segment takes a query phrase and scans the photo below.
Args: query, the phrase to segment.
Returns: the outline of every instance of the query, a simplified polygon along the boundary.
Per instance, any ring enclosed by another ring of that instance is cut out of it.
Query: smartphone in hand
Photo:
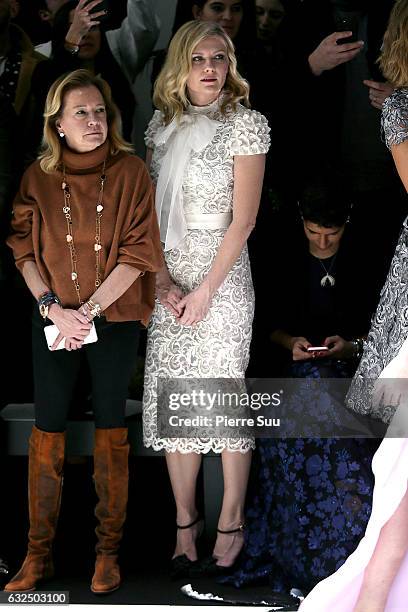
[[[330,349],[326,346],[312,346],[307,348],[307,352],[324,352],[329,350]]]
[[[94,13],[98,13],[102,11],[106,11],[104,15],[98,17],[98,21],[102,23],[102,22],[108,18],[109,4],[109,0],[101,0],[98,5],[94,6],[89,12],[90,16]]]
[[[46,339],[48,348],[51,349],[60,332],[56,325],[49,325],[44,328],[44,332]],[[84,340],[83,344],[86,344],[96,342],[98,338],[94,322],[92,322],[92,326],[89,333]],[[65,342],[66,338],[62,338],[55,350],[65,349]]]
[[[352,35],[346,38],[343,38],[337,41],[337,44],[340,45],[348,43],[357,42],[358,38],[358,18],[353,14],[348,14],[345,12],[343,12],[335,18],[335,32],[342,32],[351,31]]]

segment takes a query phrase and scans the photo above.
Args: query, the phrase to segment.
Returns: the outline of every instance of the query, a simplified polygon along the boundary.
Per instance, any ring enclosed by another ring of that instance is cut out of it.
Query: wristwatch
[[[50,306],[54,303],[61,305],[59,298],[52,292],[48,292],[39,297],[38,304],[40,314],[44,320],[47,319],[49,311]]]
[[[65,48],[70,54],[75,55],[79,52],[80,48],[81,47],[77,44],[69,42],[71,41],[65,40],[64,46]]]

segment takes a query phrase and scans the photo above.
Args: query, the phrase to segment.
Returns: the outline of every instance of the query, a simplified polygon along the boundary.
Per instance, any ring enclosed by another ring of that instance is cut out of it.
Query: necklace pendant
[[[326,275],[322,277],[320,283],[322,287],[328,287],[326,286],[334,287],[335,285],[335,278],[331,275],[327,273],[326,274]]]

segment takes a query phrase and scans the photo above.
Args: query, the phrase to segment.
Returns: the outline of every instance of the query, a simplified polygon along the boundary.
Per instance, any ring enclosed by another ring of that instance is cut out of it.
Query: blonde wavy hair
[[[154,104],[163,114],[165,124],[171,123],[172,119],[180,117],[189,103],[186,84],[192,65],[192,55],[194,50],[204,39],[215,36],[222,39],[226,47],[229,67],[223,91],[223,96],[220,109],[223,115],[229,105],[234,111],[241,100],[245,106],[249,107],[249,84],[238,73],[234,47],[231,40],[218,23],[195,20],[186,23],[177,31],[170,43],[165,63],[155,83],[153,99]]]
[[[395,87],[399,88],[408,86],[408,0],[397,0],[391,12],[387,29],[385,33],[379,63],[384,77]]]
[[[121,133],[121,120],[120,113],[112,99],[111,90],[106,81],[87,70],[80,69],[61,76],[52,84],[47,96],[45,107],[42,146],[39,157],[42,170],[47,173],[51,173],[57,170],[61,162],[63,146],[55,123],[62,117],[65,96],[70,91],[79,88],[94,86],[100,91],[105,104],[108,130],[107,138],[110,144],[110,153],[114,155],[121,151],[133,153],[133,147],[123,139]]]

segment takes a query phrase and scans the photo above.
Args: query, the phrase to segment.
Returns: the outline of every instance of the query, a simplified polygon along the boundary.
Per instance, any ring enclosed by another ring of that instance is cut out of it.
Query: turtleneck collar
[[[92,151],[81,153],[76,152],[64,146],[62,154],[62,160],[65,164],[67,168],[76,171],[82,171],[91,170],[100,166],[109,155],[110,142],[107,139],[104,143]]]
[[[203,106],[196,106],[190,103],[188,105],[186,110],[190,113],[203,114],[214,112],[219,110],[220,103],[222,98],[222,93],[221,95],[211,103]]]

